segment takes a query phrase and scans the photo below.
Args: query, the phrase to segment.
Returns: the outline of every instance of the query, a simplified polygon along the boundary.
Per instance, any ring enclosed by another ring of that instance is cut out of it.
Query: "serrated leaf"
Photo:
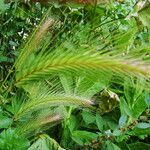
[[[132,109],[133,114],[134,118],[138,118],[147,107],[147,105],[145,101],[143,96],[140,96],[140,97],[135,100],[137,101],[135,101],[133,106]]]
[[[119,136],[123,134],[122,133],[120,130],[117,129],[113,131],[113,135],[115,136]]]
[[[121,150],[118,146],[113,143],[109,141],[106,141],[104,147],[103,145],[103,150]]]
[[[122,150],[131,150],[127,144],[126,142],[121,142],[117,144],[120,148]]]
[[[97,111],[96,116],[96,123],[98,127],[98,129],[102,132],[104,128],[105,123],[103,119]]]
[[[122,127],[126,125],[127,119],[127,115],[122,115],[119,120],[119,126]]]
[[[57,142],[53,139],[51,138],[47,135],[40,135],[40,138],[31,145],[28,149],[29,150],[66,150],[62,148],[61,148]]]
[[[71,115],[69,119],[69,123],[68,127],[70,130],[71,133],[78,125],[79,123],[79,120],[76,118],[78,117],[76,117],[72,115]]]
[[[149,108],[150,106],[150,94],[146,93],[145,96],[145,102]]]
[[[83,111],[82,114],[83,119],[87,125],[88,124],[93,123],[95,121],[95,117],[91,112]]]
[[[3,131],[0,135],[0,149],[3,150],[27,150],[27,148],[28,148],[30,144],[28,140],[24,137],[20,135],[17,135],[14,129],[9,128],[9,129]]]
[[[0,128],[8,128],[11,124],[13,121],[12,119],[7,117],[7,116],[0,115]]]
[[[78,131],[74,131],[72,135],[72,139],[77,143],[80,145],[84,145],[85,143],[88,144],[89,144],[93,141],[91,140],[95,140],[98,136],[99,135],[91,132],[85,131],[76,130]]]
[[[127,115],[131,117],[133,117],[133,113],[126,102],[125,99],[122,98],[120,101],[120,107],[122,115]]]
[[[133,133],[136,135],[150,135],[150,123],[138,123],[133,130]]]
[[[133,143],[128,145],[131,150],[150,150],[150,144],[139,142],[135,143]]]
[[[9,4],[5,4],[4,1],[5,0],[0,0],[0,14],[5,12],[9,7],[10,5]]]
[[[150,123],[139,123],[135,126],[138,128],[145,129],[147,128],[150,128]]]

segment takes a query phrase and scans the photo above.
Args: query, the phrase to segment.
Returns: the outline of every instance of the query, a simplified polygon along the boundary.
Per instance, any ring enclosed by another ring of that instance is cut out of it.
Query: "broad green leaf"
[[[60,144],[64,147],[68,147],[72,140],[71,138],[71,134],[72,130],[71,132],[68,126],[64,128],[62,134],[62,136]]]
[[[95,121],[95,117],[91,112],[83,111],[82,114],[83,119],[87,125],[88,124],[93,123]]]
[[[71,115],[69,119],[68,126],[68,128],[70,129],[70,133],[71,132],[78,126],[79,122],[78,118],[75,116]]]
[[[145,101],[148,107],[150,107],[150,94],[146,93],[145,96]]]
[[[122,133],[120,130],[117,129],[113,131],[113,135],[115,136],[119,136],[123,134]]]
[[[128,145],[130,149],[131,150],[150,150],[150,144],[139,142],[135,143],[129,144]]]
[[[139,123],[135,126],[138,128],[145,129],[147,128],[150,128],[150,123]]]
[[[2,55],[0,53],[0,63],[7,62],[13,62],[13,59]]]
[[[143,95],[140,96],[140,97],[135,100],[133,106],[132,105],[132,110],[134,118],[138,118],[147,107],[147,105],[144,99]]]
[[[72,139],[77,143],[80,145],[84,145],[85,143],[88,144],[89,144],[93,141],[91,140],[95,140],[98,136],[98,134],[86,131],[82,131],[78,130],[76,132],[75,130],[72,134]]]
[[[103,119],[106,124],[107,126],[108,124],[108,127],[112,130],[116,130],[114,129],[118,128],[118,120],[116,120],[117,114],[114,119],[114,116],[115,114],[110,113],[109,115],[103,117]],[[108,128],[107,127],[107,129],[108,129]]]
[[[57,142],[53,139],[51,138],[47,135],[43,134],[42,136],[41,134],[37,141],[36,141],[27,149],[30,150],[66,150],[62,148],[61,148]]]
[[[0,118],[0,128],[7,128],[12,124],[13,120],[12,119],[7,117],[8,116],[3,116],[1,113]]]
[[[131,117],[133,116],[133,113],[126,102],[125,99],[122,98],[120,101],[120,107],[122,115],[127,115]]]
[[[117,144],[120,148],[122,150],[133,150],[131,149],[130,149],[126,142],[121,142]]]
[[[5,4],[4,1],[5,0],[0,0],[0,14],[5,12],[9,7],[9,4]]]
[[[143,91],[144,84],[146,84],[145,80],[141,79],[136,81],[134,81],[132,77],[130,80],[127,79],[124,84],[124,92],[127,102],[128,107],[130,108],[128,109],[126,107],[126,111],[127,111],[127,109],[129,114],[129,109],[133,113],[130,113],[130,117],[131,116],[135,118],[138,118],[146,108],[147,106],[146,101],[145,103]]]
[[[118,146],[111,142],[110,141],[106,141],[104,145],[103,144],[103,149],[101,150],[121,150]]]
[[[3,131],[0,135],[0,149],[3,150],[27,150],[27,148],[28,148],[30,144],[28,140],[26,138],[16,134],[14,129],[10,129],[10,128],[8,129]]]
[[[0,62],[7,62],[8,58],[5,56],[0,56]]]
[[[122,127],[126,125],[127,120],[127,116],[126,115],[122,115],[119,120],[119,126]]]
[[[136,135],[150,135],[150,123],[138,123],[133,130],[133,133]]]
[[[103,119],[97,111],[96,116],[96,123],[98,127],[98,128],[101,132],[105,129],[104,128],[105,123]]]

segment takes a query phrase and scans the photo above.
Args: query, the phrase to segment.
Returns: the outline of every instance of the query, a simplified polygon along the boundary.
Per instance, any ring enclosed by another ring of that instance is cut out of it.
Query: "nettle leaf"
[[[133,133],[136,135],[150,135],[150,123],[138,123],[133,130]]]
[[[12,124],[13,120],[10,118],[1,114],[0,115],[0,128],[7,128]]]
[[[146,93],[145,96],[145,103],[146,103],[149,108],[150,106],[150,94],[148,93]]]
[[[83,119],[87,125],[88,124],[95,122],[95,117],[91,112],[83,111],[82,114]]]
[[[0,63],[5,62],[13,62],[13,59],[10,58],[2,55],[0,57]]]
[[[16,114],[14,113],[18,112],[22,105],[22,101],[19,99],[22,99],[22,96],[21,98],[19,97],[14,97],[14,98],[11,103],[11,106],[10,104],[5,106],[5,108],[7,111],[13,113],[11,114]],[[24,98],[23,97],[23,99],[24,99]]]
[[[29,147],[30,143],[26,138],[20,135],[17,135],[14,129],[9,128],[9,129],[3,131],[0,135],[0,149],[3,150],[25,150]]]
[[[48,136],[49,135],[43,134],[45,135],[40,135],[40,138],[31,145],[28,149],[29,150],[66,150],[62,148],[61,148],[57,142],[53,139]]]
[[[139,142],[131,144],[128,145],[131,150],[150,150],[150,144],[142,143],[143,142]]]
[[[134,118],[138,118],[146,108],[147,106],[147,105],[144,99],[144,95],[143,91],[144,83],[146,86],[146,81],[141,79],[136,81],[136,83],[133,79],[131,80],[127,80],[125,83],[124,87],[124,91],[126,99],[126,101],[121,102],[124,106],[125,107],[127,108],[125,109],[123,108],[127,115],[132,116]]]
[[[127,115],[131,117],[133,117],[133,113],[126,102],[125,99],[122,98],[120,101],[120,107],[122,115]]]
[[[133,116],[136,118],[138,118],[147,107],[147,105],[145,101],[143,96],[140,96],[140,97],[136,99],[132,108]]]
[[[63,147],[68,147],[70,144],[72,140],[71,137],[71,132],[69,128],[70,127],[66,127],[63,129],[63,133],[62,131],[63,138],[61,138],[61,142],[60,142]]]
[[[71,132],[78,126],[79,122],[78,118],[72,115],[71,115],[69,119],[69,123],[68,128],[70,129],[70,133]]]
[[[147,128],[150,128],[150,123],[139,123],[135,126],[138,128],[145,129]]]
[[[10,5],[9,4],[5,4],[4,1],[5,0],[0,0],[0,14],[4,13],[9,7]]]
[[[119,120],[119,126],[122,127],[126,125],[127,119],[127,115],[122,115]]]
[[[97,139],[98,135],[98,134],[86,131],[82,131],[78,130],[76,132],[75,130],[72,134],[72,138],[77,144],[78,142],[78,144],[83,146],[85,144],[90,144],[92,141],[93,140]]]
[[[120,130],[117,129],[113,131],[113,135],[115,136],[119,136],[123,134],[122,133]]]
[[[102,150],[121,150],[118,146],[113,143],[109,141],[106,141],[103,146]]]
[[[117,144],[119,146],[121,150],[131,150],[127,144],[128,143],[122,142],[121,142]]]
[[[101,132],[105,129],[104,128],[105,123],[103,119],[97,111],[96,116],[96,123],[98,127],[98,128]]]

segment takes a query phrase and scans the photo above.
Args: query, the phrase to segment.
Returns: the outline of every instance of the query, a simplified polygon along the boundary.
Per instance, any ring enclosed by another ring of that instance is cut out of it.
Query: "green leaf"
[[[91,112],[83,111],[82,114],[83,119],[87,125],[88,124],[93,123],[95,121],[95,117]]]
[[[128,145],[126,144],[128,143],[122,142],[121,142],[117,144],[120,148],[122,150],[133,150],[131,149],[130,149]]]
[[[17,46],[17,43],[13,42],[15,41],[10,40],[9,43],[11,46]]]
[[[138,118],[147,107],[147,105],[144,99],[143,95],[140,96],[140,97],[135,100],[137,101],[135,101],[133,106],[132,109],[133,114],[134,118]]]
[[[5,56],[0,56],[0,62],[7,62],[8,58]]]
[[[127,116],[126,115],[122,115],[119,120],[119,126],[122,127],[126,125],[127,120]]]
[[[150,107],[150,94],[148,93],[146,93],[145,96],[145,101],[148,107]]]
[[[141,79],[136,81],[137,82],[135,82],[132,77],[131,80],[126,80],[124,84],[124,90],[125,96],[127,101],[127,105],[125,104],[124,103],[124,107],[125,105],[127,106],[128,104],[128,110],[126,107],[126,112],[127,114],[127,111],[129,116],[129,112],[131,117],[138,118],[146,108],[147,106],[147,105],[144,99],[143,88],[146,84],[145,80]],[[131,111],[131,114],[130,112],[128,111]]]
[[[71,115],[69,119],[68,125],[69,123],[68,128],[70,129],[70,133],[71,132],[76,129],[77,125],[78,127],[79,122],[78,118],[75,116]]]
[[[120,101],[120,107],[122,114],[123,115],[127,115],[131,117],[133,116],[133,113],[126,102],[125,99],[122,98]]]
[[[105,123],[103,119],[97,111],[96,116],[96,123],[98,127],[98,129],[102,132],[104,128]]]
[[[139,142],[135,143],[129,144],[128,145],[131,150],[150,150],[150,144]]]
[[[147,128],[150,128],[150,123],[139,123],[135,126],[138,128],[145,129]]]
[[[106,141],[103,146],[103,149],[101,150],[121,150],[118,146],[113,143],[109,141]]]
[[[0,135],[0,149],[3,150],[27,150],[27,148],[28,148],[30,144],[28,140],[20,135],[17,135],[14,129],[10,129],[10,128],[8,129],[3,131]]]
[[[139,14],[139,18],[143,24],[144,25],[148,27],[149,29],[150,21],[150,14],[149,16],[150,12],[150,4],[148,4],[148,5],[141,9],[138,14]]]
[[[69,145],[72,141],[71,136],[71,132],[68,126],[64,128],[62,134],[62,136],[60,144],[64,147],[68,147]]]
[[[123,134],[122,133],[120,130],[116,129],[113,131],[113,135],[115,136],[119,136]]]
[[[99,135],[91,132],[85,131],[76,130],[78,131],[74,131],[72,134],[72,138],[77,144],[78,142],[78,144],[83,146],[85,144],[90,144],[92,141],[93,140],[97,138],[98,136]]]
[[[27,149],[30,150],[64,150],[66,149],[61,148],[59,144],[53,139],[48,136],[49,135],[44,134],[42,136],[41,134],[37,141],[36,141]]]
[[[103,119],[108,127],[112,130],[116,130],[114,129],[118,128],[118,119],[119,119],[117,115],[119,114],[115,113],[112,113],[114,114],[110,113],[109,116],[107,113],[107,116],[104,116]],[[117,121],[116,119],[117,117]],[[108,129],[108,128],[107,127],[107,129]]]
[[[133,133],[136,135],[150,135],[150,123],[138,123],[133,130]]]
[[[7,128],[12,124],[13,120],[12,119],[7,117],[7,116],[0,115],[0,128]]]
[[[0,14],[5,12],[9,7],[9,4],[5,4],[4,1],[5,0],[0,0]]]

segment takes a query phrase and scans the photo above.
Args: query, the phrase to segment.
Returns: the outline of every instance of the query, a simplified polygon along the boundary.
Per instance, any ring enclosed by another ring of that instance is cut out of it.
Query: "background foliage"
[[[97,4],[91,1],[80,1],[75,3],[62,1],[58,2],[47,1],[43,2],[29,1],[7,1],[1,0],[0,3],[0,41],[1,45],[0,52],[0,84],[0,101],[1,105],[0,110],[0,150],[35,150],[78,149],[127,150],[150,149],[149,141],[150,125],[150,101],[149,82],[150,70],[149,63],[150,59],[149,46],[150,38],[149,33],[149,18],[150,6],[149,1],[134,1],[129,0],[121,1],[97,1]]]

